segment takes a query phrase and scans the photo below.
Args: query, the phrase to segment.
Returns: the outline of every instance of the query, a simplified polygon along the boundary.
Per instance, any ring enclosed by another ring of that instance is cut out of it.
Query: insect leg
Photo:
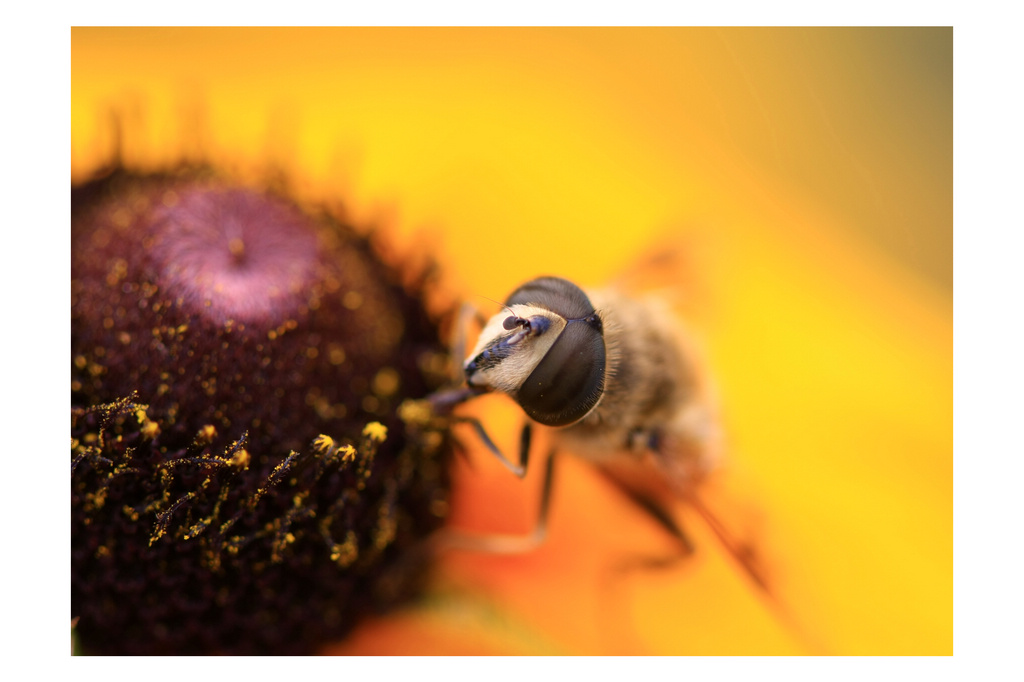
[[[465,358],[467,330],[470,319],[475,318],[478,324],[482,327],[486,324],[486,319],[477,307],[467,302],[461,305],[453,333],[453,337],[450,345],[454,366],[454,384],[459,385],[466,381],[462,364]]]
[[[682,466],[679,459],[665,457],[660,451],[652,450],[655,462],[663,472],[667,481],[674,486],[676,495],[698,514],[726,551],[732,556],[755,585],[765,593],[771,595],[772,591],[765,568],[762,564],[754,545],[736,537],[718,518],[715,514],[701,498],[695,486],[684,483],[688,476],[694,476],[693,471]]]
[[[466,423],[472,426],[483,443],[488,449],[495,456],[514,474],[520,478],[525,478],[528,462],[530,437],[529,432],[529,423],[525,426],[521,436],[520,451],[520,465],[513,464],[500,450],[494,443],[487,433],[482,424],[477,418],[468,416],[454,416],[451,420],[455,423]]]
[[[760,562],[754,546],[748,543],[736,539],[695,493],[687,496],[687,502],[702,518],[715,535],[726,550],[740,565],[748,576],[761,590],[770,595],[772,591],[765,571]]]
[[[547,533],[551,494],[553,487],[555,452],[551,451],[548,456],[537,519],[534,529],[529,534],[520,536],[468,533],[457,529],[445,528],[436,536],[435,548],[440,550],[447,549],[455,549],[502,554],[517,554],[532,551],[545,541]]]
[[[621,492],[646,513],[661,527],[678,541],[683,551],[676,559],[687,557],[695,552],[695,547],[692,541],[668,510],[654,497],[635,486],[628,483],[607,468],[599,465],[596,469]]]

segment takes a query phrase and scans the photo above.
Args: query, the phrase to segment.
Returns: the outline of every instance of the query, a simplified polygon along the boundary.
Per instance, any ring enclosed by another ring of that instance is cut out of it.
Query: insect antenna
[[[480,296],[485,299],[494,303],[500,306],[510,314],[518,319],[519,317],[509,306],[496,300],[490,298],[481,294]]]

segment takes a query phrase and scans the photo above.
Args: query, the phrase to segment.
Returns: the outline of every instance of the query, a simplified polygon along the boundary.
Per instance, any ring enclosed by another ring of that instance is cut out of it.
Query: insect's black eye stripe
[[[522,384],[516,396],[517,401],[531,419],[548,426],[566,426],[580,420],[596,405],[604,391],[604,381],[606,352],[602,334],[590,325],[569,323],[562,332],[540,362]]]
[[[512,293],[506,301],[505,305],[525,304],[543,307],[569,320],[582,319],[594,314],[594,308],[583,290],[570,281],[555,277],[540,277],[524,284]]]

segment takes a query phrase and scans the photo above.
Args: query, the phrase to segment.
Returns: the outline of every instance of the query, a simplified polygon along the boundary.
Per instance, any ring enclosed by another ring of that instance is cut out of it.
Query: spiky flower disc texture
[[[154,177],[120,174],[72,191],[72,477],[72,609],[85,650],[106,653],[299,653],[345,633],[366,612],[383,609],[413,593],[424,570],[420,541],[442,523],[447,495],[447,441],[439,434],[409,434],[394,414],[403,399],[421,397],[439,386],[443,352],[434,323],[423,309],[422,291],[407,292],[365,239],[325,214],[313,215],[268,190],[231,186],[209,173],[185,172]]]

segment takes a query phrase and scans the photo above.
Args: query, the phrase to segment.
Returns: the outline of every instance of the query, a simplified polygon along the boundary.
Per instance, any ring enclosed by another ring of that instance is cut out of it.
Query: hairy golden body
[[[684,480],[698,476],[713,467],[717,459],[719,435],[709,388],[691,342],[665,302],[654,296],[634,299],[611,289],[586,292],[602,319],[607,352],[605,390],[600,402],[584,419],[557,432],[559,440],[575,454],[605,464],[628,453],[636,460],[653,451],[660,464]]]

